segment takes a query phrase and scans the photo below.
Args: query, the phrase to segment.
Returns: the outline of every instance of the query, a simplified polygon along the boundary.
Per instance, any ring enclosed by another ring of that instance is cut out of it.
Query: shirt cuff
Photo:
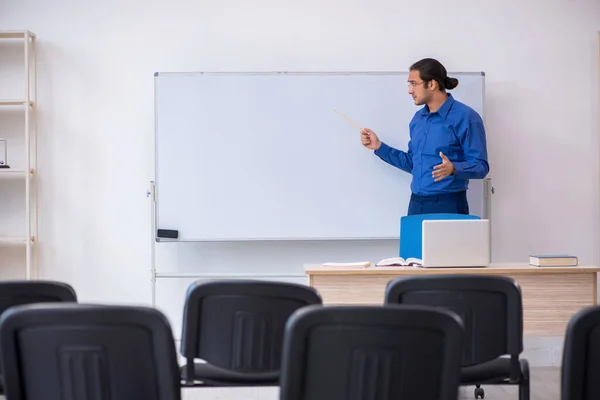
[[[452,175],[453,175],[458,178],[462,178],[463,176],[465,165],[467,163],[463,162],[453,162],[454,167],[454,171]]]
[[[380,156],[389,154],[389,152],[391,149],[392,148],[383,142],[381,142],[380,148],[376,150],[375,149],[374,154]]]

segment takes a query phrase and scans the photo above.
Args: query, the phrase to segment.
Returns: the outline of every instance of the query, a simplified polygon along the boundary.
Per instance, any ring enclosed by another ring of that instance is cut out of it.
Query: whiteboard
[[[155,73],[155,228],[179,230],[179,241],[373,239],[399,238],[400,216],[406,215],[410,194],[411,175],[385,163],[361,144],[359,131],[332,110],[338,110],[360,125],[376,132],[381,140],[399,149],[406,150],[409,137],[408,124],[418,108],[407,93],[407,72],[345,73]],[[484,118],[484,73],[448,73],[460,80],[459,86],[451,92],[456,99],[473,107]],[[485,181],[472,180],[468,192],[471,214],[485,216]]]

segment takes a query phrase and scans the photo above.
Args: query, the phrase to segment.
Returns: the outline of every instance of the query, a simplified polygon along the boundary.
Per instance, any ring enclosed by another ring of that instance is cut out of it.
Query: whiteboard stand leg
[[[493,245],[492,234],[492,227],[493,221],[491,217],[492,203],[492,197],[495,192],[495,190],[493,186],[490,178],[486,178],[484,187],[485,191],[485,218],[489,220],[490,228],[489,242],[490,250],[490,260],[493,260],[492,243]]]
[[[494,192],[491,181],[491,178],[485,178],[484,183],[484,210],[483,214],[485,219],[491,219],[491,196]]]
[[[156,242],[155,239],[156,226],[155,219],[155,185],[154,181],[150,181],[150,189],[146,192],[147,197],[150,197],[151,203],[150,209],[151,213],[151,279],[151,288],[152,306],[156,308],[156,272],[155,249]]]

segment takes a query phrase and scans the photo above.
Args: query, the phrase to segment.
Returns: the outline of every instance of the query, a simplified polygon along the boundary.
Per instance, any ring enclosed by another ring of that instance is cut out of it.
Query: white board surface
[[[381,140],[399,149],[406,150],[409,136],[408,123],[418,108],[407,93],[407,72],[380,73],[157,73],[155,77],[156,158],[155,185],[155,228],[179,230],[179,241],[374,239],[399,237],[400,216],[406,215],[410,193],[410,175],[385,163],[361,144],[359,131],[332,110],[338,110],[360,125],[376,132]],[[484,73],[448,73],[460,80],[459,86],[451,92],[456,99],[471,106],[484,117]],[[472,214],[483,216],[486,206],[483,180],[470,181],[468,196]]]

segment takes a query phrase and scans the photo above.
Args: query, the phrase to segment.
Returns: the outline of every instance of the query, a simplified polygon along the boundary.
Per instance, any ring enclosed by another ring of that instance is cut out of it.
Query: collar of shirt
[[[446,119],[451,108],[455,101],[453,97],[449,92],[447,95],[447,99],[440,107],[436,112],[443,118]],[[421,116],[426,116],[430,114],[431,113],[427,104],[421,110]]]

